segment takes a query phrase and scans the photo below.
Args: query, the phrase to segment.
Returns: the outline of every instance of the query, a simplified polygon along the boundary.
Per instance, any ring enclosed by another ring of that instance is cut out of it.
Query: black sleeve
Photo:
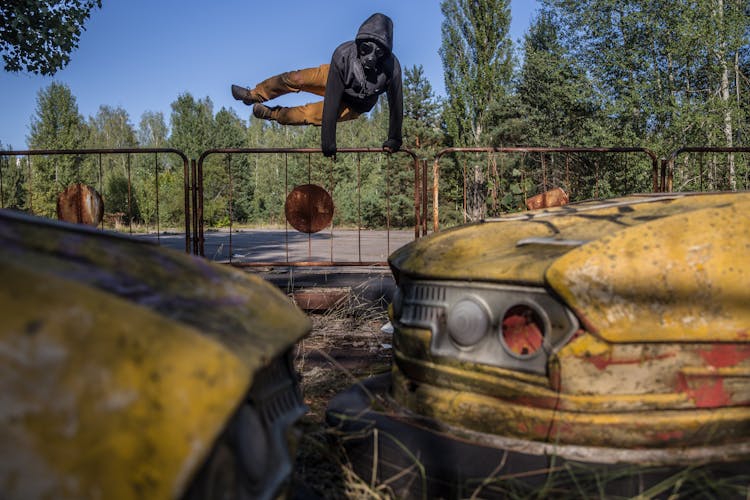
[[[394,55],[393,75],[387,93],[389,108],[389,121],[388,138],[383,147],[389,147],[395,151],[399,150],[402,144],[403,97],[401,68],[398,60]]]
[[[344,84],[341,73],[337,68],[335,51],[330,66],[326,86],[324,98],[321,132],[321,147],[322,151],[325,156],[333,156],[336,152],[336,132],[338,116],[344,88]]]

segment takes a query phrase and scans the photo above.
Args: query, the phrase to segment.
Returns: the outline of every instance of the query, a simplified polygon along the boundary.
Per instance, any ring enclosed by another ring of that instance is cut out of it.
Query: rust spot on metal
[[[684,431],[678,430],[670,431],[660,432],[654,433],[654,437],[659,440],[664,442],[677,441],[683,439],[685,434]]]
[[[750,346],[741,346],[734,344],[715,344],[708,350],[703,350],[699,351],[700,356],[707,364],[716,368],[720,368],[734,366],[750,358]]]
[[[594,365],[599,371],[604,370],[611,365],[621,365],[640,364],[651,361],[656,361],[665,359],[676,356],[676,353],[670,352],[654,356],[647,356],[635,358],[619,359],[612,359],[611,352],[605,355],[591,355],[586,357],[587,361]]]
[[[543,438],[547,438],[548,434],[557,432],[557,426],[554,421],[547,423],[538,423],[533,426],[533,433],[536,437]]]
[[[701,408],[712,408],[726,406],[730,406],[732,398],[725,390],[723,377],[707,376],[687,376],[683,373],[678,375],[677,389],[687,394],[693,400],[696,407]]]
[[[334,205],[330,194],[320,186],[312,184],[306,184],[295,187],[288,195],[285,204],[285,213],[287,221],[298,231],[306,233],[316,233],[329,225],[333,217]]]
[[[346,300],[350,292],[350,288],[345,287],[341,288],[311,288],[295,292],[292,294],[295,303],[302,309],[308,311],[324,311],[330,309]]]
[[[104,206],[103,200],[100,194],[93,188],[85,184],[77,183],[71,185],[58,195],[57,204],[57,216],[59,220],[67,222],[83,224],[94,226],[98,225],[101,221],[103,216]]]
[[[560,187],[538,194],[527,199],[526,202],[527,209],[531,210],[544,208],[548,208],[566,205],[569,200],[567,193]]]

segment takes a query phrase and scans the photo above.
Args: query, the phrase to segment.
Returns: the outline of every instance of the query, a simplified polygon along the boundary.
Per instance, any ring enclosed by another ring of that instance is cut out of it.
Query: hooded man
[[[383,149],[388,152],[397,152],[402,144],[403,101],[401,68],[397,57],[392,53],[393,41],[393,24],[390,18],[377,12],[371,16],[361,25],[354,40],[345,42],[334,50],[330,63],[317,67],[288,72],[270,78],[249,89],[232,84],[232,97],[249,105],[254,104],[253,113],[256,117],[275,121],[284,125],[321,125],[321,148],[324,155],[330,157],[336,154],[336,122],[354,119],[372,109],[383,92],[387,94],[390,115],[389,120],[388,138],[383,144]],[[295,107],[266,106],[262,103],[285,93],[304,91],[323,96],[324,100]]]

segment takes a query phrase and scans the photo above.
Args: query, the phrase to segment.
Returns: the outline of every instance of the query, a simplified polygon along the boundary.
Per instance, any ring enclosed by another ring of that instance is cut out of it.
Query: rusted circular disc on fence
[[[306,184],[295,187],[286,198],[285,207],[285,213],[287,222],[300,232],[313,233],[320,231],[330,224],[333,216],[334,206],[331,196],[324,188],[313,184]]]
[[[58,195],[57,204],[57,216],[59,220],[67,222],[84,224],[95,226],[99,224],[102,220],[104,207],[103,200],[100,194],[93,188],[84,184],[77,183],[71,185]]]

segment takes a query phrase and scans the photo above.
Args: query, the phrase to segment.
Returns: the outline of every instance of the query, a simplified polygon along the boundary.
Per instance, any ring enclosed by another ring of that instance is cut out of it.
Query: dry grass
[[[382,332],[380,327],[387,322],[387,315],[381,306],[367,302],[352,294],[324,313],[311,315],[313,326],[311,334],[297,345],[295,365],[302,378],[302,389],[309,411],[302,421],[303,436],[300,443],[293,481],[293,488],[297,499],[379,499],[392,498],[386,487],[370,484],[359,478],[352,469],[340,444],[336,431],[325,426],[325,409],[330,399],[359,380],[389,370],[391,361],[391,335]]]
[[[361,478],[355,474],[341,446],[337,431],[325,426],[325,409],[330,399],[359,380],[389,370],[392,358],[391,335],[382,332],[380,327],[388,321],[383,307],[350,296],[325,313],[311,315],[313,326],[312,334],[298,344],[295,364],[302,378],[302,389],[309,411],[301,423],[303,434],[299,447],[292,487],[293,498],[297,500],[332,499],[390,499],[395,497],[389,484]],[[568,464],[541,471],[544,479],[534,484],[521,477],[496,476],[471,484],[466,498],[508,498],[512,499],[543,498],[629,498],[611,494],[612,484],[655,471],[636,467],[615,471]],[[703,466],[684,469],[644,489],[637,499],[661,498],[668,499],[696,498],[717,499],[732,498],[750,500],[750,472],[739,477],[720,479]]]

